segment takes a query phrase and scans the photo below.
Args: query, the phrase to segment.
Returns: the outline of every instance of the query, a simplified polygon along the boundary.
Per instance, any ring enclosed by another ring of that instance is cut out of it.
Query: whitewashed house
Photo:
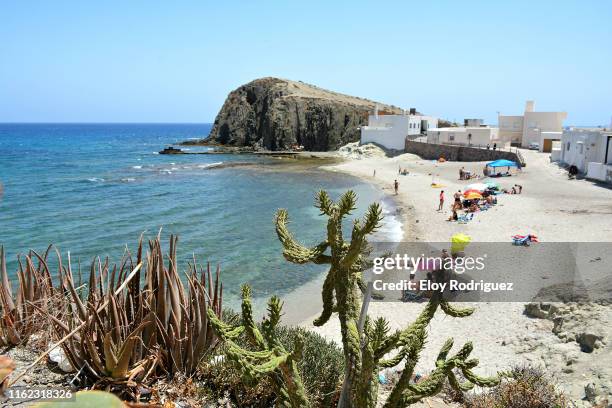
[[[495,144],[500,148],[510,144],[505,143],[499,139],[499,128],[481,125],[479,126],[449,127],[441,128],[432,128],[427,131],[427,143],[460,145],[480,147],[486,147],[488,144],[492,149]]]
[[[375,143],[383,146],[389,149],[404,150],[406,137],[415,138],[424,134],[430,128],[437,127],[438,119],[430,116],[418,114],[415,109],[410,109],[409,114],[379,114],[377,108],[373,114],[368,117],[368,126],[361,126],[361,144],[370,143]]]
[[[575,165],[581,173],[585,174],[586,178],[612,183],[612,132],[604,129],[589,129],[571,128],[563,132],[561,142],[561,154],[560,161],[568,165]]]
[[[502,140],[511,142],[514,145],[519,145],[523,147],[528,147],[532,143],[538,143],[541,152],[550,152],[552,149],[552,141],[558,141],[562,131],[563,126],[563,122],[567,117],[567,112],[535,112],[535,101],[527,101],[523,115],[516,116],[498,115],[499,136]]]

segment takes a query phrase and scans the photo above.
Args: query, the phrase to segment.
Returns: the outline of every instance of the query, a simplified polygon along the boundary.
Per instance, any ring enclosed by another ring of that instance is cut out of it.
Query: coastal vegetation
[[[473,372],[479,361],[469,357],[473,346],[469,341],[452,355],[453,339],[448,339],[439,351],[433,370],[425,376],[416,376],[415,368],[428,335],[427,328],[438,309],[451,317],[469,317],[474,310],[457,308],[435,293],[414,322],[401,330],[391,331],[385,318],[371,319],[363,306],[369,292],[361,273],[370,265],[368,237],[379,227],[382,217],[379,204],[370,205],[362,220],[353,221],[350,238],[345,237],[343,222],[356,208],[356,194],[348,190],[335,203],[324,190],[316,194],[315,207],[327,218],[326,235],[318,245],[307,247],[298,242],[288,228],[289,218],[287,210],[279,209],[275,217],[276,233],[282,245],[284,257],[291,263],[329,265],[321,292],[324,308],[313,324],[323,326],[335,315],[339,318],[342,341],[341,348],[306,329],[281,325],[283,303],[274,295],[268,302],[267,314],[259,324],[254,319],[250,286],[243,285],[241,314],[223,308],[223,290],[218,267],[216,272],[191,260],[183,274],[179,274],[176,237],[171,235],[167,255],[163,251],[159,235],[144,246],[142,236],[134,253],[127,251],[118,265],[111,265],[108,260],[94,259],[85,278],[80,266],[74,267],[69,254],[64,262],[58,250],[55,261],[51,262],[52,246],[42,256],[32,251],[19,262],[15,292],[11,288],[2,249],[0,251],[2,282],[0,293],[2,347],[14,347],[32,340],[40,341],[39,332],[50,334],[55,343],[30,365],[12,374],[16,364],[5,358],[2,362],[3,388],[14,384],[54,349],[60,347],[74,373],[71,384],[79,389],[104,389],[131,401],[162,402],[171,395],[221,403],[225,406],[345,407],[368,408],[379,405],[379,373],[386,368],[395,367],[398,374],[383,405],[390,408],[408,406],[443,392],[468,407],[564,407],[565,399],[546,378],[529,368],[502,373],[492,377],[481,377]],[[464,394],[476,386],[491,388],[490,392],[473,395]],[[90,398],[107,398],[99,393]]]

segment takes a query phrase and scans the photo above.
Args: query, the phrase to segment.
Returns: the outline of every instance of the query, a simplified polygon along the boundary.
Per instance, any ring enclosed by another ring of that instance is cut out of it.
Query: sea
[[[159,155],[163,148],[181,141],[206,137],[210,131],[212,124],[0,124],[0,243],[6,251],[8,275],[13,279],[18,266],[17,257],[31,249],[42,252],[53,243],[65,257],[69,251],[73,265],[81,264],[85,272],[95,257],[107,258],[118,264],[126,249],[135,250],[140,235],[152,240],[160,231],[166,249],[170,234],[179,235],[178,256],[183,270],[194,256],[202,264],[220,265],[226,306],[236,307],[239,301],[240,285],[249,282],[258,301],[273,294],[284,295],[320,277],[324,268],[314,265],[292,265],[283,259],[282,250],[274,231],[273,218],[277,208],[287,208],[291,218],[290,227],[301,242],[313,246],[324,237],[326,220],[313,205],[315,192],[325,188],[334,199],[349,188],[357,192],[360,201],[353,217],[361,216],[372,201],[382,202],[386,218],[376,240],[401,240],[402,230],[393,205],[380,189],[349,175],[319,169],[315,166],[300,168],[280,164],[278,159],[249,155]],[[237,162],[252,164],[247,166],[230,166]],[[208,149],[194,146],[183,150]]]

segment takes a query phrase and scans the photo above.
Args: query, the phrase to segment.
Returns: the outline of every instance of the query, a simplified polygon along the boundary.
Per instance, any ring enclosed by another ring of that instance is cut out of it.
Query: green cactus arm
[[[259,348],[266,349],[267,345],[263,336],[259,330],[253,318],[250,286],[246,284],[242,286],[242,303],[241,307],[242,311],[242,319],[246,334],[251,341]]]
[[[333,313],[334,309],[334,290],[335,276],[336,274],[335,269],[332,265],[324,281],[322,290],[321,295],[322,297],[323,309],[319,317],[314,320],[313,324],[316,326],[321,326],[325,324],[329,319]]]
[[[338,204],[338,209],[340,218],[344,217],[345,215],[349,215],[352,211],[356,209],[356,195],[354,191],[348,189],[340,198]]]
[[[276,296],[272,296],[268,302],[268,316],[263,320],[262,324],[262,328],[263,334],[265,338],[269,345],[279,345],[274,335],[275,330],[277,326],[280,321],[282,314],[282,303],[280,299]]]
[[[434,295],[427,304],[415,321],[405,329],[397,331],[393,334],[387,337],[375,351],[376,358],[381,359],[384,355],[388,353],[397,346],[405,346],[413,340],[417,334],[423,332],[433,317],[439,304],[439,300],[437,296]]]
[[[227,351],[237,357],[247,359],[251,361],[264,360],[270,359],[274,354],[273,350],[252,351],[242,348],[232,341],[227,342],[228,347]]]
[[[379,227],[382,220],[382,211],[380,205],[377,203],[372,203],[363,218],[363,222],[355,221],[353,227],[351,237],[351,242],[342,263],[344,267],[350,268],[354,264],[358,257],[364,249],[364,243],[365,237],[375,231]]]
[[[285,363],[289,357],[289,352],[281,355],[272,357],[263,363],[256,365],[252,365],[251,369],[258,374],[262,375],[270,373],[274,371],[280,367],[280,365]]]
[[[493,387],[499,385],[503,377],[503,373],[497,375],[493,377],[482,377],[477,375],[467,368],[462,368],[462,372],[465,377],[468,381],[481,387]]]
[[[315,196],[315,207],[319,209],[323,215],[331,216],[332,214],[334,203],[330,198],[328,194],[325,190],[319,190]]]
[[[441,309],[448,315],[454,317],[466,317],[471,315],[476,310],[473,308],[465,308],[461,309],[455,307],[445,300],[441,300],[440,305]]]
[[[443,364],[447,359],[448,354],[452,348],[454,342],[452,338],[450,338],[446,340],[446,341],[443,345],[436,359],[436,365],[439,366]]]
[[[392,407],[398,407],[400,401],[403,397],[404,392],[409,385],[413,375],[415,367],[419,359],[419,355],[424,345],[426,337],[425,333],[423,331],[423,335],[415,338],[415,341],[408,346],[402,349],[402,353],[406,355],[406,364],[397,382],[388,398],[387,402],[385,406]]]
[[[225,323],[220,320],[215,312],[212,308],[208,308],[207,313],[209,321],[213,329],[218,336],[225,341],[236,339],[244,330],[244,326],[233,327]]]
[[[293,352],[289,356],[286,363],[281,365],[280,367],[283,378],[283,384],[289,398],[292,407],[302,407],[307,408],[311,406],[307,396],[304,386],[302,382],[297,363],[302,357],[304,342],[302,335],[298,334],[295,340]]]
[[[393,357],[389,359],[380,361],[379,365],[384,368],[389,368],[397,366],[406,356],[408,351],[407,348],[404,347]]]
[[[346,323],[346,333],[345,337],[344,342],[345,353],[350,361],[350,367],[353,374],[359,372],[361,369],[361,341],[358,328],[356,320],[354,319],[347,318]]]
[[[417,402],[427,397],[433,396],[440,392],[446,380],[446,371],[451,369],[445,367],[434,370],[429,377],[418,384],[411,384],[403,391],[395,404],[391,405],[389,400],[385,405],[384,408],[390,408],[403,407]]]
[[[383,218],[382,214],[382,210],[379,203],[372,203],[368,208],[363,220],[363,225],[361,233],[364,236],[368,235],[375,231],[380,225]]]
[[[459,392],[463,392],[468,391],[474,388],[475,384],[468,381],[461,383],[459,382],[456,376],[452,371],[448,375],[449,383],[453,389],[454,389]]]
[[[276,233],[283,247],[283,256],[290,262],[298,264],[303,264],[311,262],[317,264],[327,264],[331,263],[331,257],[324,254],[329,246],[328,242],[325,241],[314,247],[308,248],[297,242],[287,227],[288,219],[288,212],[284,209],[279,209],[276,214],[275,219]]]

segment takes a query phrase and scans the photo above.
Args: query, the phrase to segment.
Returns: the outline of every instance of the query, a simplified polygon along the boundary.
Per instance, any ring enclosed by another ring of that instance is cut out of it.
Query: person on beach
[[[443,189],[440,193],[439,198],[439,204],[438,211],[441,211],[443,209],[444,199],[444,191]]]
[[[495,142],[493,145],[493,151],[496,151],[497,147],[497,145]]]
[[[464,167],[461,167],[459,170],[459,180],[463,180],[465,178],[465,174]]]
[[[402,173],[401,165],[400,165],[398,170],[398,174],[401,175]]]
[[[522,185],[515,184],[515,187],[518,188],[518,194],[522,194]]]
[[[373,177],[376,177],[376,171],[374,168],[373,173]]]
[[[395,195],[397,195],[398,194],[399,184],[397,180],[398,179],[394,180],[394,187]]]
[[[452,209],[452,213],[448,220],[449,221],[457,221],[458,219],[458,215],[457,210],[455,206],[453,206]]]
[[[458,190],[454,195],[454,206],[459,206],[460,209],[461,207],[461,190]]]

